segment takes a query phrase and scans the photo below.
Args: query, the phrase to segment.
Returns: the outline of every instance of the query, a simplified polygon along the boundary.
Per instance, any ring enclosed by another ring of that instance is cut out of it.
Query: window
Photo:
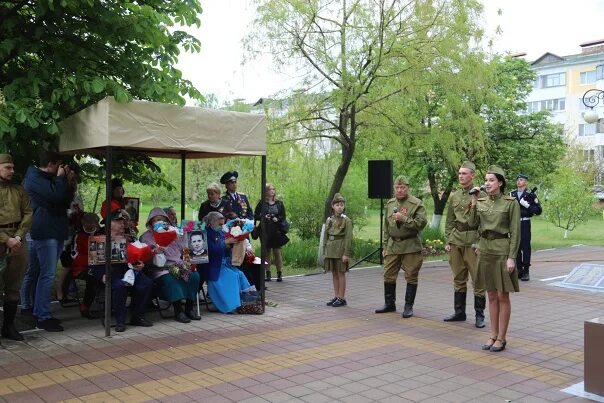
[[[580,83],[581,85],[592,84],[596,82],[596,71],[594,70],[595,71],[581,72],[580,75]]]
[[[604,80],[604,64],[602,65],[598,65],[596,68],[596,80]]]
[[[536,112],[538,112],[540,109],[540,101],[534,101],[532,102],[527,102],[527,106],[526,113],[529,114]]]
[[[541,88],[546,88],[550,87],[563,86],[566,84],[566,73],[556,73],[554,74],[544,75],[540,77],[541,79]]]
[[[579,98],[579,111],[584,111],[589,109],[588,106],[587,108],[583,102],[583,98],[581,98],[583,97]]]
[[[527,114],[533,113],[544,110],[557,111],[565,111],[565,98],[556,98],[558,99],[553,99],[538,101],[527,102],[527,106],[526,111]]]
[[[589,149],[591,150],[583,150],[583,156],[585,161],[588,162],[593,162],[595,159],[595,150],[593,149]]]
[[[592,123],[594,124],[579,124],[579,136],[588,136],[595,135],[596,133],[596,123]]]

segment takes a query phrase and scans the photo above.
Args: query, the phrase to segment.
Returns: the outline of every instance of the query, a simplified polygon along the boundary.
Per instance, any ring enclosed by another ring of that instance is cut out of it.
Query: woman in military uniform
[[[468,223],[473,226],[478,226],[480,235],[478,247],[479,253],[477,283],[488,292],[491,335],[486,344],[482,345],[482,350],[499,351],[505,350],[506,345],[506,336],[510,318],[511,308],[509,292],[519,292],[518,279],[515,262],[520,240],[520,213],[518,204],[515,199],[504,194],[506,183],[504,171],[500,166],[492,165],[488,169],[485,179],[487,196],[479,197],[478,192],[473,195]]]
[[[325,226],[324,241],[324,269],[332,273],[334,292],[335,296],[327,304],[328,306],[339,307],[347,305],[345,297],[346,287],[346,272],[348,271],[349,261],[352,251],[353,228],[351,219],[343,214],[345,207],[345,199],[341,194],[336,193],[332,201],[332,215],[328,218]]]

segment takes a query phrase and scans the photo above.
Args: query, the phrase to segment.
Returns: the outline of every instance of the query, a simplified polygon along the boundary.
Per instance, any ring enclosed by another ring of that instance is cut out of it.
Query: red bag
[[[137,241],[133,243],[128,243],[127,248],[127,255],[129,263],[135,263],[139,261],[146,263],[152,260],[153,254],[149,245],[144,244]]]

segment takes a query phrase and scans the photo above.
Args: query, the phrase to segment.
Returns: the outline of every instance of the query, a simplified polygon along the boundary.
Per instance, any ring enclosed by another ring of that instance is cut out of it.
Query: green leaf
[[[27,115],[23,109],[21,109],[17,111],[15,115],[15,118],[18,123],[24,123],[27,119]]]
[[[99,93],[103,91],[105,87],[105,85],[103,81],[99,79],[94,79],[91,84],[92,91],[95,93]]]
[[[128,102],[129,98],[128,93],[121,88],[117,87],[115,91],[115,95],[114,95],[117,102],[122,103]]]

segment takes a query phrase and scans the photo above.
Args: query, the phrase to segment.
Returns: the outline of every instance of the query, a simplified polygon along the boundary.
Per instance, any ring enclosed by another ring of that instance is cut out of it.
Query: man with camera
[[[529,178],[526,174],[519,173],[517,177],[517,190],[511,192],[510,196],[516,198],[520,206],[521,218],[521,238],[516,263],[519,278],[523,281],[530,281],[529,271],[531,255],[531,216],[542,214],[542,208],[537,198],[536,194],[537,188],[533,188],[530,192],[527,189]]]
[[[40,156],[39,167],[30,166],[25,174],[24,187],[30,198],[33,211],[33,220],[30,234],[32,241],[29,253],[29,262],[21,290],[22,313],[31,311],[37,320],[37,327],[48,331],[55,332],[64,330],[59,320],[52,317],[50,306],[51,292],[58,260],[63,248],[64,241],[68,238],[68,220],[67,211],[70,206],[73,195],[69,189],[67,178],[70,171],[70,166],[61,164],[61,157],[55,152],[43,151]]]

